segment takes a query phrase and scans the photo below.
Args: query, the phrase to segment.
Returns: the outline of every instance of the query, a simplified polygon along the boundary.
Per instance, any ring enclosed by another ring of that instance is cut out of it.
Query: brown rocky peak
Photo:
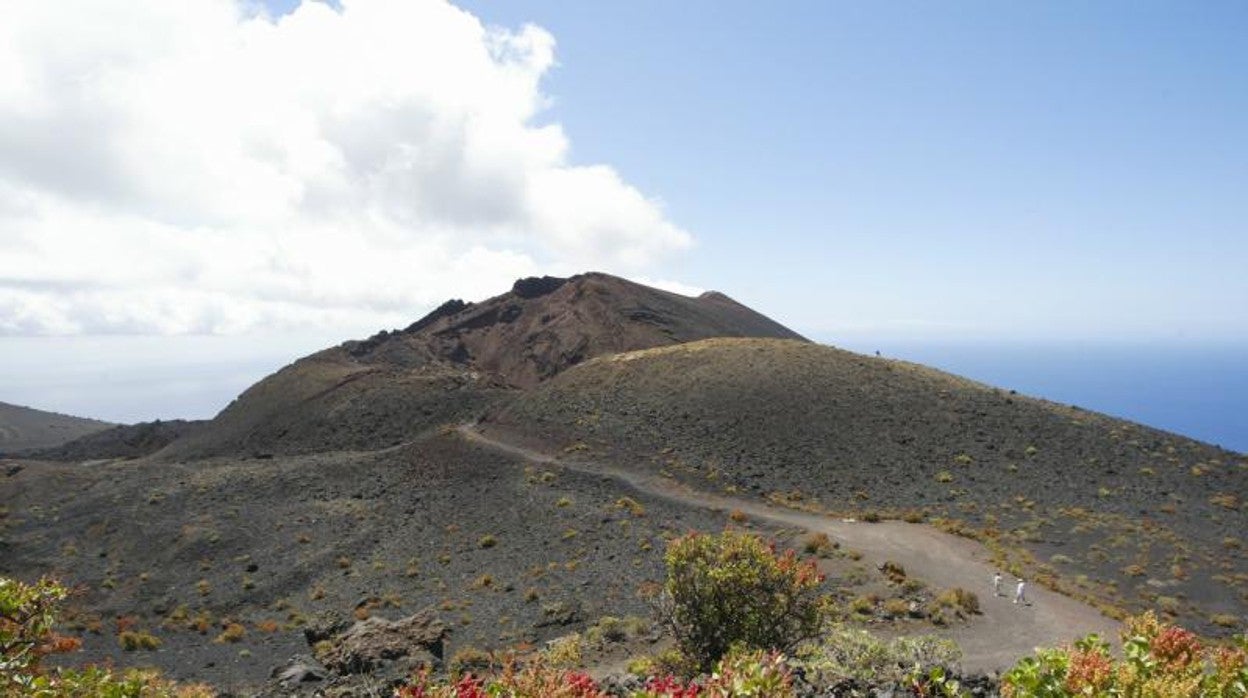
[[[592,272],[567,278],[544,276],[516,280],[510,291],[477,304],[451,299],[400,333],[382,334],[348,348],[360,360],[388,362],[392,356],[410,356],[417,347],[428,355],[498,375],[504,382],[519,387],[531,386],[587,359],[599,355],[667,345],[713,337],[757,337],[800,338],[797,334],[719,293],[711,291],[695,298],[656,289],[603,273]],[[409,350],[399,353],[391,343],[402,342]]]

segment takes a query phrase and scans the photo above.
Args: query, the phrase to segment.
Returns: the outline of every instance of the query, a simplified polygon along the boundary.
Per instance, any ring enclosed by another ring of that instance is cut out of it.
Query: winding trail
[[[564,459],[508,442],[487,433],[477,424],[464,424],[457,431],[470,442],[532,462],[615,479],[638,492],[688,506],[721,510],[739,510],[755,520],[822,533],[864,554],[864,560],[874,566],[888,559],[901,564],[911,576],[921,578],[934,588],[962,587],[978,594],[982,613],[970,626],[958,626],[939,633],[958,642],[964,653],[962,664],[967,671],[990,672],[1007,668],[1037,647],[1060,645],[1093,631],[1108,639],[1116,639],[1119,623],[1103,616],[1094,607],[1029,583],[1026,590],[1031,605],[1013,605],[1013,580],[1007,576],[1003,589],[1008,595],[994,598],[990,584],[994,572],[985,549],[976,542],[939,531],[929,526],[894,521],[861,523],[787,509],[752,500],[697,491],[669,478],[588,461]]]

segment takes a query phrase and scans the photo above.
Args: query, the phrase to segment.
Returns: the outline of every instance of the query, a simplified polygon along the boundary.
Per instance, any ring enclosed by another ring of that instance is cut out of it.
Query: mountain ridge
[[[232,454],[262,455],[395,445],[421,432],[473,416],[502,393],[530,388],[573,365],[595,356],[719,336],[771,336],[807,341],[796,333],[718,292],[694,298],[656,289],[602,273],[592,272],[566,278],[534,277],[517,280],[510,291],[475,304],[451,299],[403,330],[384,331],[363,340],[348,341],[304,357],[251,386],[203,429],[170,445],[161,457],[173,459]]]
[[[100,420],[80,417],[13,404],[0,402],[0,454],[9,453],[31,449],[55,447],[83,436],[110,428],[116,425]]]

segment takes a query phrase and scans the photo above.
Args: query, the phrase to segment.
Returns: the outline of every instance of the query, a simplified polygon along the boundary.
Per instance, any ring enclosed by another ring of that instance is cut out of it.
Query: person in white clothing
[[[1017,584],[1014,602],[1016,604],[1022,603],[1026,605],[1027,603],[1025,592],[1026,582],[1021,578],[1019,578]]]
[[[999,571],[994,574],[993,579],[994,596],[998,597],[1002,595],[1002,589],[1001,591],[1002,581],[1002,575]]]

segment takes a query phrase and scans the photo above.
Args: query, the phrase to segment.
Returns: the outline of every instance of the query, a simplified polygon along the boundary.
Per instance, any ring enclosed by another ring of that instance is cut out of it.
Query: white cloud
[[[659,205],[626,183],[607,165],[572,165],[562,128],[537,122],[548,101],[540,81],[554,63],[554,38],[534,25],[512,31],[487,28],[471,15],[441,1],[345,0],[340,11],[308,1],[288,16],[273,19],[230,0],[99,0],[63,3],[20,0],[0,20],[0,334],[241,332],[254,328],[310,328],[373,317],[377,326],[403,326],[418,311],[449,296],[480,297],[499,290],[514,277],[550,270],[611,269],[630,274],[692,243],[688,234],[666,219]]]
[[[629,279],[641,284],[689,297],[697,297],[706,292],[706,289],[690,285],[676,280],[660,279],[652,279],[648,277],[640,276],[633,276]]]

